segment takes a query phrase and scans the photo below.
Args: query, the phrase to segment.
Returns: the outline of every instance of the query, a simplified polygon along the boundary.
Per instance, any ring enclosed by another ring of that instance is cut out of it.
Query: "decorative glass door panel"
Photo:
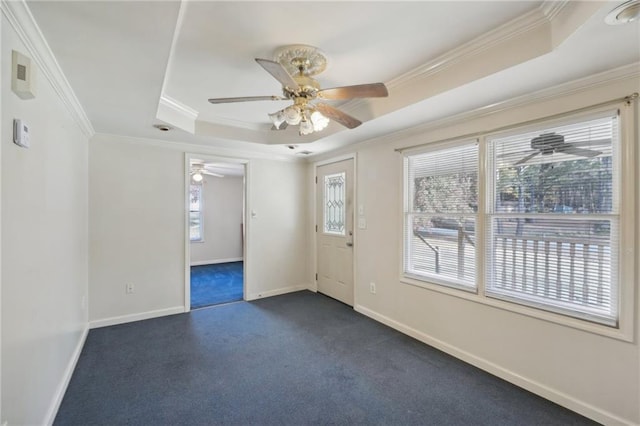
[[[330,234],[341,235],[345,235],[345,224],[346,214],[345,197],[346,177],[345,172],[328,175],[324,176],[324,232]]]

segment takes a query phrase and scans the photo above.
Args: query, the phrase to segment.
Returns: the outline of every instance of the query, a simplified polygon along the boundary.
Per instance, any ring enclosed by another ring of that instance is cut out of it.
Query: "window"
[[[633,283],[633,207],[635,191],[634,178],[622,180],[621,176],[633,176],[632,161],[623,162],[619,111],[600,111],[501,133],[482,135],[478,142],[460,141],[414,149],[404,154],[405,175],[403,281],[436,289],[443,286],[467,290],[467,298],[520,311],[535,309],[619,328],[620,308],[632,302],[621,303],[621,295],[634,293],[620,283]],[[625,318],[629,318],[629,308],[624,308]]]
[[[203,234],[203,220],[202,213],[203,215],[202,194],[202,185],[190,185],[190,209],[189,213],[190,235],[190,241],[195,242],[200,242],[204,241]]]
[[[406,178],[404,271],[407,276],[419,279],[425,278],[431,281],[450,286],[474,290],[476,286],[475,281],[475,233],[478,204],[478,144],[474,141],[453,148],[433,150],[407,156],[405,160]]]
[[[488,138],[488,154],[493,163],[492,174],[488,178],[489,198],[487,220],[487,295],[614,325],[617,318],[617,280],[616,273],[619,220],[618,213],[618,115],[613,113],[605,116],[555,127],[541,127],[528,132]]]

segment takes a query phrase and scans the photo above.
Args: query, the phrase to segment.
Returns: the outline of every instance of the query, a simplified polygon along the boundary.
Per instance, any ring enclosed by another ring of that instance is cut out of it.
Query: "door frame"
[[[352,261],[353,281],[353,309],[356,309],[358,302],[357,279],[358,276],[356,267],[356,263],[358,248],[358,234],[359,230],[357,224],[358,199],[357,172],[358,168],[357,157],[357,153],[353,152],[319,161],[313,163],[313,211],[312,215],[313,219],[313,225],[312,230],[313,234],[312,261],[311,263],[313,267],[312,273],[313,291],[318,293],[318,280],[315,278],[318,270],[318,254],[317,250],[318,238],[318,232],[314,232],[316,225],[319,229],[318,206],[317,204],[319,187],[317,182],[318,172],[318,167],[346,160],[353,160],[353,215],[352,219],[353,227],[353,257]]]
[[[185,264],[184,279],[185,284],[184,291],[184,312],[190,312],[191,308],[190,299],[191,291],[191,274],[190,267],[191,256],[190,223],[189,213],[190,205],[190,185],[191,181],[190,172],[190,162],[194,159],[199,159],[212,162],[240,164],[244,164],[243,201],[243,226],[244,240],[242,244],[243,266],[243,300],[246,300],[246,296],[250,287],[249,274],[249,270],[248,266],[250,263],[248,247],[250,243],[250,222],[249,214],[250,210],[249,201],[250,200],[249,193],[251,173],[251,162],[247,159],[219,156],[207,154],[201,154],[193,152],[186,152],[184,159],[184,227],[184,249],[185,256],[184,260]]]

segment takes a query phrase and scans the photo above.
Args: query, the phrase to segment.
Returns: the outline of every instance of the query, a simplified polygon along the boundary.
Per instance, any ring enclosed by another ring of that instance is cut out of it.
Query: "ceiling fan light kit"
[[[201,162],[195,162],[190,165],[190,175],[193,182],[197,184],[201,183],[204,179],[204,175],[212,176],[214,177],[223,178],[224,175],[212,171],[208,169],[209,165],[205,163]]]
[[[289,125],[299,125],[299,134],[305,135],[320,131],[327,127],[329,123],[329,119],[309,104],[299,105],[294,104],[282,110],[269,114],[269,116],[272,121],[275,130],[283,130]]]
[[[236,102],[272,100],[292,100],[293,104],[283,109],[268,115],[273,124],[272,130],[285,130],[289,125],[298,126],[299,135],[307,135],[324,130],[332,120],[350,129],[360,126],[361,121],[330,105],[323,103],[314,103],[315,99],[336,100],[345,100],[355,98],[384,97],[388,96],[387,87],[382,83],[377,83],[322,89],[320,85],[312,76],[319,74],[326,69],[327,61],[325,54],[319,49],[312,46],[296,44],[282,47],[276,50],[274,57],[275,61],[259,58],[255,61],[281,83],[284,97],[276,96],[259,96],[228,98],[212,98],[208,101],[213,104]]]

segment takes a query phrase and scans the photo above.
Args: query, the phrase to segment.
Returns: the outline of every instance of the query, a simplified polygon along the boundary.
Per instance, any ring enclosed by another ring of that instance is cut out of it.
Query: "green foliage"
[[[415,192],[414,205],[416,211],[423,212],[444,214],[449,213],[475,213],[477,210],[477,173],[455,173],[447,175],[419,177],[415,179]]]
[[[612,179],[612,166],[611,157],[601,157],[597,158],[584,158],[554,163],[527,164],[502,168],[497,171],[496,190],[498,197],[496,201],[498,211],[560,213],[606,213],[611,211],[612,207],[611,191]]]

